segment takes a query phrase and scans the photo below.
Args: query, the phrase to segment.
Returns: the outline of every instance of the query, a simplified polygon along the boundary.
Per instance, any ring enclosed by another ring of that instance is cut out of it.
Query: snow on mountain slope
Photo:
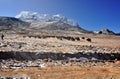
[[[25,11],[21,11],[23,12],[19,12],[21,13],[17,15],[16,18],[18,18],[24,21],[31,22],[35,21],[44,22],[57,22],[64,23],[68,24],[72,26],[78,26],[78,23],[75,21],[71,19],[67,19],[65,16],[58,14],[54,15],[44,14],[40,14],[36,12]]]

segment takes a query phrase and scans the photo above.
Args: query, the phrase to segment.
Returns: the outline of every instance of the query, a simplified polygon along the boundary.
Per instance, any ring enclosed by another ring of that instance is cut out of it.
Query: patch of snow
[[[75,26],[79,26],[77,22],[76,21],[72,19],[68,19],[67,22],[69,25]]]
[[[68,60],[75,60],[80,61],[78,60],[82,61],[83,60],[88,61],[90,59],[83,57],[78,58],[74,57],[75,58],[68,58]]]
[[[40,69],[41,68],[45,68],[45,64],[43,63],[44,64],[39,64]]]
[[[96,58],[92,57],[91,60],[94,61],[99,60]]]
[[[77,58],[76,57],[72,58],[68,57],[68,60],[77,60]]]
[[[83,60],[88,61],[88,58],[82,57],[80,57],[79,60]]]
[[[98,31],[93,31],[93,33],[98,34],[100,32]]]

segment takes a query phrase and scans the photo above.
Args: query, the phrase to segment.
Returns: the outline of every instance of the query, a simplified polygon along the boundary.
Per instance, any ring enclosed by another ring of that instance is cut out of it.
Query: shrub
[[[85,39],[85,37],[80,37],[83,39]]]
[[[89,38],[87,38],[86,41],[91,42],[91,39]]]

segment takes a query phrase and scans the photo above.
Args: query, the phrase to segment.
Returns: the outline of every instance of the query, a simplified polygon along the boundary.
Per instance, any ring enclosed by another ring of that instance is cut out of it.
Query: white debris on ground
[[[30,79],[30,77],[24,76],[20,76],[22,77],[18,76],[0,76],[0,79]]]
[[[99,59],[92,57],[91,60],[93,61],[97,61]]]
[[[91,58],[91,59],[84,57],[77,58],[75,57],[71,58],[70,57],[66,58],[69,60],[80,61],[84,61],[82,60],[86,61],[90,61],[89,60],[93,61],[97,61],[98,59],[94,57]]]
[[[45,64],[43,63],[44,64],[39,64],[40,69],[41,68],[45,68]]]

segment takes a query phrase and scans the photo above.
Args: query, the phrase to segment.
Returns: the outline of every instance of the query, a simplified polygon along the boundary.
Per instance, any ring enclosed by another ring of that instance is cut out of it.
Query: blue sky
[[[14,16],[18,14],[19,12],[24,11],[33,11],[41,13],[50,14],[60,14],[64,15],[68,18],[70,18],[74,19],[79,23],[80,27],[81,27],[88,30],[98,30],[107,28],[115,32],[120,32],[120,0],[0,0],[0,16]]]

